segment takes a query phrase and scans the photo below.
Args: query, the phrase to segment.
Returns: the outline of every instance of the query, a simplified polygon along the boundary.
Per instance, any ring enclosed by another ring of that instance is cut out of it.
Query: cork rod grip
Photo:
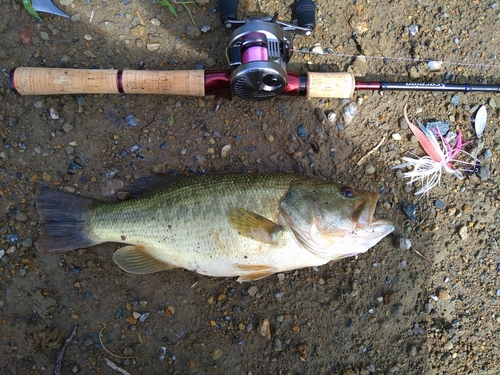
[[[113,70],[43,68],[18,67],[12,72],[10,78],[12,87],[21,95],[49,95],[72,94],[111,94],[115,93],[140,94],[154,94],[200,96],[205,96],[205,74],[203,70],[180,71],[141,71],[127,70],[123,71]]]
[[[350,73],[343,72],[333,73],[317,73],[309,72],[307,75],[307,92],[306,97],[331,98],[351,98],[355,89],[355,83],[354,76]]]

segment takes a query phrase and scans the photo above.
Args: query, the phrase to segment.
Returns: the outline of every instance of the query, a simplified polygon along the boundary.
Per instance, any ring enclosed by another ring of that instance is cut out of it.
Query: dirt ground
[[[42,14],[43,23],[38,23],[19,3],[3,0],[0,21],[0,112],[2,144],[0,148],[0,367],[3,374],[53,374],[61,348],[77,323],[78,328],[61,361],[61,373],[108,374],[117,373],[105,364],[105,357],[130,374],[492,374],[500,373],[500,284],[498,159],[500,147],[499,97],[492,94],[382,92],[356,92],[352,100],[279,97],[266,102],[250,102],[236,97],[222,99],[218,112],[214,111],[218,98],[110,95],[20,96],[10,88],[8,73],[17,66],[167,70],[196,69],[228,69],[225,54],[229,33],[220,22],[216,1],[189,3],[196,27],[182,5],[175,5],[178,17],[154,1],[54,1],[71,19]],[[314,269],[307,268],[241,284],[233,278],[208,278],[181,269],[144,276],[123,273],[111,260],[118,244],[106,244],[67,253],[38,253],[35,248],[40,221],[33,201],[38,188],[44,186],[102,200],[115,201],[137,177],[149,173],[175,173],[269,172],[290,171],[319,176],[382,194],[376,216],[394,220],[397,229],[367,253]],[[416,81],[498,84],[500,7],[496,1],[433,1],[429,0],[365,1],[319,0],[315,34],[295,38],[290,70],[327,72],[351,70],[359,80]],[[488,121],[478,156],[483,162],[480,173],[467,175],[462,181],[446,173],[441,184],[421,199],[414,195],[419,185],[408,186],[400,171],[394,169],[410,151],[424,156],[402,117],[405,102],[411,118],[427,121],[448,121],[452,131],[462,130],[465,139],[475,138],[473,119],[478,105],[487,105]],[[239,2],[239,18],[279,13],[283,21],[293,20],[292,1],[258,1]],[[440,70],[431,71],[427,63],[409,58],[445,60]],[[258,327],[266,318],[270,324],[271,339],[261,336]],[[385,137],[385,142],[359,166],[358,161]],[[358,110],[351,122],[344,110],[350,103]],[[409,205],[416,205],[414,221],[402,210]],[[386,58],[354,59],[359,54]]]

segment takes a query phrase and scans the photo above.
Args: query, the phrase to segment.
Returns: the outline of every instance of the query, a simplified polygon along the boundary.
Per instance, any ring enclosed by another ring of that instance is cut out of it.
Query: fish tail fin
[[[89,209],[93,201],[89,199],[59,192],[47,188],[43,188],[38,191],[36,199],[36,207],[39,214],[44,222],[41,227],[36,247],[38,251],[51,252],[62,252],[90,246],[99,243],[88,237],[88,231],[87,220]]]

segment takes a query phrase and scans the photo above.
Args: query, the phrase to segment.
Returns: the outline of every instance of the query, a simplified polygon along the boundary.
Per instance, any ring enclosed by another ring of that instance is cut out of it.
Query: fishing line
[[[325,55],[343,58],[355,58],[362,57],[367,59],[378,60],[389,60],[405,62],[413,62],[426,63],[435,62],[440,64],[449,65],[470,67],[477,68],[489,68],[500,69],[500,65],[494,64],[488,64],[472,63],[449,61],[444,61],[436,59],[407,58],[403,57],[376,56],[365,55],[361,54],[351,54],[328,52],[323,52],[305,51],[298,49],[293,49],[293,53],[297,53],[319,55]]]

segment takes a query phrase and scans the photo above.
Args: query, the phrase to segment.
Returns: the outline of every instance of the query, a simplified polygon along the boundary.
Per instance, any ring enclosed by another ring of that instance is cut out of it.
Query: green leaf
[[[169,126],[172,126],[173,125],[175,120],[173,114],[170,114],[169,119]]]
[[[33,7],[31,3],[31,0],[23,0],[23,4],[26,10],[34,17],[41,22],[43,22],[41,18],[37,13]]]

